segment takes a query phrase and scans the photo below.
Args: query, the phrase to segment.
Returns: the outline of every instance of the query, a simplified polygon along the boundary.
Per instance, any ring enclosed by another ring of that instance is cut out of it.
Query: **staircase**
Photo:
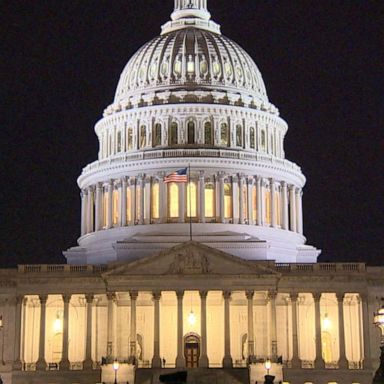
[[[218,368],[195,368],[193,369],[186,369],[188,373],[187,380],[187,384],[249,384],[249,372],[247,368],[234,368],[230,369]],[[135,384],[162,384],[159,380],[159,375],[165,374],[174,373],[183,369],[137,369],[135,375]]]

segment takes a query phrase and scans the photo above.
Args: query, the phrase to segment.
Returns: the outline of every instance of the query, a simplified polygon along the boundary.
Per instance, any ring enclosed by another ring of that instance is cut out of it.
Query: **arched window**
[[[204,125],[204,141],[205,145],[213,145],[213,137],[212,126],[211,122],[207,121]]]
[[[155,181],[152,185],[151,207],[151,215],[152,219],[159,219],[160,217],[160,201],[159,190],[160,192],[159,186],[159,182]]]
[[[119,194],[117,189],[114,189],[112,199],[113,199],[112,218],[112,224],[115,226],[117,226],[119,221]]]
[[[118,153],[122,151],[122,136],[121,131],[118,131],[117,136],[117,151]]]
[[[177,145],[178,143],[178,125],[176,122],[172,122],[170,127],[169,138],[169,145]]]
[[[187,217],[196,217],[197,215],[197,186],[195,182],[191,182],[187,184]]]
[[[195,142],[195,123],[193,121],[189,121],[187,126],[188,130],[187,134],[188,138],[188,144],[194,144]]]
[[[127,136],[126,141],[127,139],[127,148],[128,150],[132,150],[133,148],[133,129],[129,127],[127,131]]]
[[[266,150],[266,134],[265,130],[261,130],[261,150],[264,151]]]
[[[213,183],[206,183],[205,188],[205,217],[207,218],[211,218],[215,217],[215,188]]]
[[[140,148],[143,148],[147,146],[146,128],[146,127],[147,126],[143,125],[140,128]]]
[[[179,189],[178,184],[174,183],[169,183],[168,186],[168,212],[169,218],[178,218],[179,216]]]
[[[223,146],[229,146],[229,128],[227,123],[223,123],[221,124],[220,133],[220,145]]]
[[[251,149],[255,149],[255,129],[256,128],[252,127],[250,129],[250,147]]]
[[[224,186],[224,216],[227,220],[228,219],[232,218],[232,187],[231,183],[225,183]]]
[[[241,147],[242,147],[243,143],[243,135],[242,131],[243,131],[242,127],[239,123],[237,126],[236,124],[236,146]]]
[[[162,142],[162,127],[160,123],[156,123],[154,127],[153,144],[154,147],[159,146],[161,146]]]

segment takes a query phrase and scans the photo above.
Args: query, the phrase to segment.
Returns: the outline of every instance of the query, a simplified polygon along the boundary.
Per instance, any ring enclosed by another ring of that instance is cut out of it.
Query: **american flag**
[[[180,169],[164,177],[164,182],[167,183],[173,182],[180,183],[186,183],[188,182],[187,173],[188,168],[182,168],[184,169]]]

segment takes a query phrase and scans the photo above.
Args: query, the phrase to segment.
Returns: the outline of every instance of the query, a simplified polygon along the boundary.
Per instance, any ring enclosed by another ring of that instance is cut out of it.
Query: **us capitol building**
[[[299,166],[285,158],[284,141],[288,127],[268,98],[262,77],[252,58],[236,43],[221,34],[220,26],[211,20],[206,0],[176,0],[171,20],[163,25],[161,34],[140,48],[129,61],[121,75],[113,103],[106,108],[95,129],[99,142],[98,160],[85,167],[78,180],[81,191],[81,234],[77,246],[64,252],[68,262],[64,265],[19,265],[17,269],[0,269],[0,374],[5,384],[66,384],[113,383],[117,383],[158,384],[160,375],[188,368],[188,382],[230,384],[263,382],[267,373],[276,376],[275,382],[298,384],[369,384],[378,365],[380,334],[373,324],[373,313],[379,308],[384,289],[384,267],[367,267],[364,263],[316,263],[320,250],[307,244],[303,232],[302,196],[305,179]],[[187,168],[187,182],[169,181],[165,176]]]

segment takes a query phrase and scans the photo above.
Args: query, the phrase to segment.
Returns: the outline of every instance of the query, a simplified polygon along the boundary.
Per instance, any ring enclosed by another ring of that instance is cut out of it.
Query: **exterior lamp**
[[[120,365],[117,359],[115,359],[113,363],[113,368],[115,376],[114,384],[117,384],[117,373],[119,369]]]
[[[60,317],[60,315],[58,311],[56,317],[56,318],[53,325],[54,331],[55,334],[59,334],[62,333],[63,329],[63,325],[62,320]]]
[[[323,320],[323,327],[325,331],[329,330],[331,327],[331,321],[328,316],[328,312],[327,314],[326,312]]]
[[[192,310],[191,311],[188,316],[188,323],[192,326],[196,324],[196,316]]]
[[[267,359],[265,362],[265,368],[267,371],[267,375],[269,375],[269,371],[270,371],[272,365],[270,359]]]
[[[268,358],[265,362],[265,368],[267,371],[267,375],[264,376],[265,380],[265,384],[273,384],[274,382],[275,376],[270,375],[269,373],[272,366],[271,360]]]
[[[380,345],[381,352],[380,361],[380,365],[376,372],[373,381],[374,384],[384,383],[384,305],[374,314],[374,318],[373,322],[381,331],[381,347]]]

